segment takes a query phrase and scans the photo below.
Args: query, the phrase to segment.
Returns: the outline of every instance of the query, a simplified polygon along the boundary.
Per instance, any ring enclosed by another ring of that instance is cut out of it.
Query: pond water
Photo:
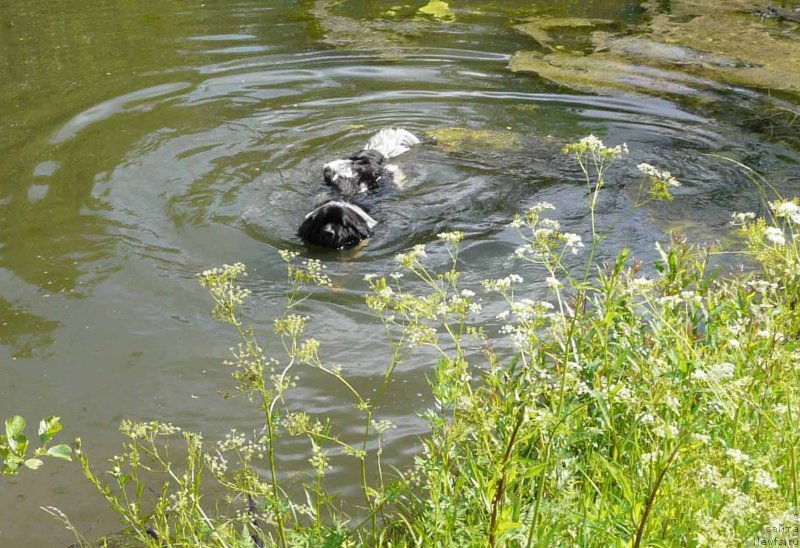
[[[585,190],[575,166],[559,153],[563,144],[594,132],[611,145],[627,142],[631,152],[611,175],[599,218],[607,225],[629,208],[637,184],[635,166],[643,161],[671,170],[683,183],[673,202],[643,209],[623,222],[609,242],[608,253],[628,245],[640,259],[652,258],[654,242],[677,230],[700,242],[727,237],[731,211],[760,211],[757,189],[737,167],[708,154],[724,154],[770,176],[773,183],[794,196],[800,182],[799,138],[762,122],[769,93],[717,84],[708,97],[654,78],[645,93],[581,94],[533,75],[508,71],[512,53],[537,47],[531,37],[513,29],[513,23],[534,15],[603,18],[623,26],[648,17],[637,1],[452,2],[453,21],[418,15],[424,2],[213,0],[142,2],[115,0],[44,2],[17,0],[0,5],[0,417],[22,414],[32,422],[49,413],[62,416],[64,442],[78,435],[97,464],[116,453],[122,438],[116,430],[121,418],[163,419],[218,439],[231,427],[250,430],[258,423],[246,403],[221,397],[233,384],[221,364],[235,338],[209,317],[210,301],[194,274],[211,266],[240,261],[250,268],[248,320],[265,335],[282,306],[286,275],[277,250],[289,249],[324,260],[335,288],[316,292],[303,311],[313,318],[309,331],[322,342],[322,357],[342,364],[345,375],[366,392],[381,378],[386,363],[375,321],[363,304],[364,274],[396,271],[393,255],[416,244],[433,242],[441,230],[464,230],[464,286],[476,289],[481,279],[508,275],[518,236],[506,226],[515,213],[539,201],[550,201],[565,229],[587,235]],[[373,239],[358,252],[328,253],[304,248],[294,233],[303,215],[324,198],[320,165],[357,149],[374,132],[386,126],[402,126],[422,136],[456,127],[502,139],[427,142],[396,160],[408,178],[403,191],[385,193],[372,205],[380,224]],[[0,546],[56,546],[69,544],[71,535],[39,510],[41,505],[58,505],[89,538],[116,530],[119,525],[73,466],[48,461],[42,471],[0,481]],[[421,352],[401,367],[377,414],[398,425],[387,435],[387,462],[401,467],[409,464],[423,428],[416,414],[431,404],[425,379],[434,362]],[[305,371],[290,403],[320,416],[329,416],[345,438],[357,434],[359,419],[348,396],[314,372]],[[334,459],[333,483],[347,497],[356,471],[347,460]],[[290,442],[281,466],[287,474],[305,467],[306,444]],[[529,292],[543,292],[542,276],[522,268]],[[434,245],[428,255],[431,266],[444,266],[447,254]],[[497,333],[490,302],[484,310],[490,333]]]

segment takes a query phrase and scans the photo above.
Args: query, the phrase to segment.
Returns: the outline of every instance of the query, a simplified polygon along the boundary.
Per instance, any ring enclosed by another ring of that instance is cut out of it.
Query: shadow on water
[[[614,170],[601,205],[601,222],[609,224],[629,208],[639,180],[635,166],[642,161],[671,170],[683,183],[673,202],[638,212],[609,240],[609,253],[626,244],[639,259],[653,256],[653,243],[678,230],[701,242],[726,237],[731,211],[757,210],[759,197],[741,170],[708,154],[724,154],[768,175],[783,190],[797,189],[800,173],[791,107],[764,113],[765,92],[676,68],[697,60],[673,57],[668,79],[659,79],[665,67],[629,60],[623,83],[639,88],[590,93],[567,80],[507,70],[515,52],[532,52],[563,71],[570,69],[556,45],[585,48],[572,62],[613,51],[641,57],[642,44],[615,36],[653,21],[652,4],[620,0],[528,2],[458,2],[444,21],[418,11],[422,2],[396,7],[396,2],[262,1],[40,3],[20,0],[0,9],[0,107],[0,357],[0,413],[57,414],[99,462],[118,449],[116,426],[122,417],[162,418],[216,438],[228,428],[256,426],[242,402],[223,401],[217,394],[231,389],[227,371],[219,366],[234,338],[208,317],[209,299],[194,280],[196,271],[240,260],[249,266],[250,319],[264,335],[281,308],[285,271],[276,251],[289,248],[324,260],[335,285],[303,304],[326,359],[339,364],[358,387],[368,390],[383,371],[377,325],[363,307],[364,274],[394,272],[394,255],[415,244],[432,242],[441,230],[462,230],[467,234],[462,257],[465,286],[508,274],[518,237],[506,225],[517,211],[542,200],[554,203],[564,229],[586,235],[585,189],[579,170],[559,152],[565,143],[594,132],[611,145],[627,142],[632,152]],[[395,160],[407,177],[402,189],[383,192],[368,204],[379,223],[375,237],[360,249],[341,254],[306,248],[295,236],[301,217],[327,196],[321,180],[322,163],[358,150],[373,132],[387,126],[401,126],[427,138],[424,144]],[[98,512],[102,504],[73,472],[53,466],[51,475],[35,474],[0,491],[0,545],[50,546],[69,541],[57,523],[42,522],[37,506],[55,504],[67,511],[82,531],[106,532],[115,529],[113,517]],[[379,413],[399,425],[386,444],[386,460],[404,466],[422,430],[416,414],[430,404],[424,379],[432,359],[423,354],[400,369]],[[331,416],[345,437],[357,434],[350,401],[310,371],[292,400],[309,411]],[[287,475],[305,466],[307,449],[290,441],[284,465]],[[343,494],[351,493],[352,471],[337,457],[332,480]],[[552,24],[567,17],[596,21],[575,31]],[[542,292],[538,273],[524,271],[527,291]],[[432,246],[428,261],[444,265],[446,254]],[[491,304],[481,319],[495,329]],[[687,51],[659,50],[660,60]]]

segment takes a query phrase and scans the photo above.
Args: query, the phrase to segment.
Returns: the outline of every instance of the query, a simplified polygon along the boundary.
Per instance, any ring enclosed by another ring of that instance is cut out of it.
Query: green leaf
[[[60,417],[53,416],[49,416],[40,421],[38,432],[39,439],[44,443],[46,443],[52,439],[56,434],[62,430],[62,426],[60,422]]]
[[[24,465],[28,468],[32,470],[35,470],[41,467],[43,463],[44,462],[37,458],[32,458],[24,461]]]
[[[13,454],[12,454],[5,458],[4,462],[4,466],[3,473],[7,475],[11,474],[15,474],[20,465],[24,462],[22,461],[24,460]]]
[[[68,445],[64,444],[61,444],[48,448],[47,455],[64,460],[71,461],[71,449]]]
[[[17,415],[5,421],[5,429],[9,447],[13,450],[16,448],[18,438],[23,434],[26,424],[25,420],[20,416]]]

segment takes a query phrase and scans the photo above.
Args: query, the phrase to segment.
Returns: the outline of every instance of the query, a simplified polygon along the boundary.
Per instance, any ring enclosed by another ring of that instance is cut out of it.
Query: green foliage
[[[40,457],[46,456],[63,460],[71,460],[71,448],[63,443],[47,447],[54,437],[62,428],[59,417],[49,416],[39,422],[38,435],[41,446],[33,450],[33,457],[28,457],[29,441],[25,434],[26,422],[21,416],[15,416],[5,421],[5,434],[0,435],[0,459],[2,459],[1,475],[16,475],[22,466],[35,471],[42,466],[43,462]]]
[[[738,214],[749,250],[760,270],[724,280],[709,265],[710,253],[677,239],[660,252],[655,278],[646,277],[624,249],[612,265],[596,265],[592,258],[605,235],[595,223],[594,212],[606,169],[627,147],[608,148],[591,136],[564,149],[575,156],[586,176],[593,241],[584,268],[566,268],[564,257],[583,251],[580,237],[560,231],[558,222],[545,216],[552,204],[537,204],[513,221],[525,243],[514,254],[548,279],[549,299],[538,301],[519,296],[519,274],[482,283],[486,294],[499,294],[508,305],[497,317],[508,344],[464,323],[469,320],[453,312],[453,304],[475,306],[474,292],[429,284],[434,277],[421,262],[426,250],[415,249],[413,263],[405,255],[399,262],[431,289],[416,297],[398,287],[381,303],[383,315],[400,318],[406,332],[430,332],[426,341],[444,354],[431,381],[438,408],[425,413],[431,432],[413,470],[414,487],[404,494],[393,530],[399,540],[418,546],[476,545],[503,546],[575,545],[588,546],[727,546],[750,541],[777,524],[792,539],[798,535],[797,409],[800,354],[797,347],[798,249],[792,229],[800,222],[798,202],[777,201],[770,204],[779,225]],[[636,208],[653,199],[670,199],[669,190],[679,185],[669,173],[641,164],[645,177]],[[484,350],[486,364],[474,364],[467,358],[465,332]],[[385,293],[383,279],[372,280],[373,291]]]
[[[623,249],[611,264],[598,264],[594,257],[612,227],[599,227],[594,214],[607,170],[628,150],[625,145],[609,148],[592,135],[565,148],[585,173],[592,242],[562,230],[550,204],[538,203],[512,221],[523,243],[514,253],[518,272],[545,278],[548,293],[534,300],[522,294],[520,273],[483,281],[481,288],[462,288],[458,264],[463,232],[438,234],[450,257],[449,265],[428,265],[426,245],[418,245],[396,257],[398,271],[387,276],[367,276],[366,303],[385,328],[388,345],[387,370],[369,399],[319,356],[320,341],[305,335],[311,320],[295,311],[314,288],[332,285],[319,260],[298,261],[297,254],[285,252],[288,290],[285,312],[275,320],[273,335],[284,353],[267,357],[252,328],[243,326],[242,309],[249,292],[241,286],[245,266],[238,264],[202,272],[200,280],[214,300],[213,316],[234,329],[241,339],[228,362],[239,393],[249,400],[264,426],[251,434],[233,430],[222,440],[207,445],[201,436],[162,422],[123,422],[121,430],[128,439],[103,480],[80,449],[76,453],[84,472],[121,518],[132,538],[144,546],[546,546],[728,546],[752,541],[769,528],[783,527],[788,539],[797,537],[800,478],[797,460],[800,371],[800,250],[793,229],[800,224],[798,201],[774,200],[769,221],[747,212],[733,215],[753,268],[725,278],[710,264],[717,250],[698,248],[674,237],[649,274]],[[421,412],[430,429],[413,464],[390,481],[381,460],[383,436],[393,425],[376,417],[376,408],[394,372],[419,346],[433,349],[438,357],[428,376],[435,405]],[[363,423],[363,443],[343,442],[331,421],[290,407],[285,396],[298,383],[298,368],[313,367],[344,387]],[[356,521],[323,482],[333,453],[349,456],[360,477],[363,505]],[[308,442],[308,470],[299,484],[277,473],[281,459],[276,442],[283,436],[303,436]],[[668,173],[642,163],[643,178],[633,208],[668,199],[678,182]],[[480,321],[484,305],[504,307],[492,321]],[[16,435],[22,428],[13,422],[6,430]],[[49,511],[71,527],[64,513]]]

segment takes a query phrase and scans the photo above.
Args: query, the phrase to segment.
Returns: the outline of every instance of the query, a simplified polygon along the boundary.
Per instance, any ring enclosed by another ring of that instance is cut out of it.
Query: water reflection
[[[53,342],[55,330],[60,326],[60,322],[48,320],[11,303],[0,296],[0,344],[8,346],[13,349],[12,354],[13,358],[31,358],[36,353],[45,349]]]

